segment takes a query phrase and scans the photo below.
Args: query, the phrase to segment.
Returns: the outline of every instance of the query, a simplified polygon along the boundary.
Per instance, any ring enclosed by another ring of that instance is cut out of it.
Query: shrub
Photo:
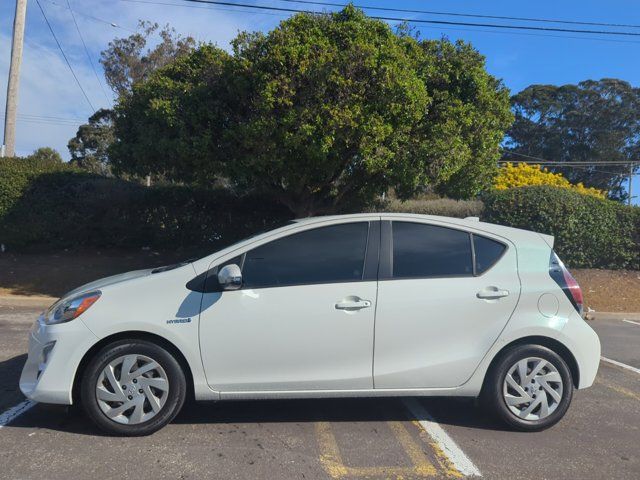
[[[413,200],[401,201],[396,199],[392,199],[379,204],[376,210],[386,212],[409,213],[432,215],[437,215],[461,218],[472,216],[480,216],[483,209],[483,203],[479,200],[455,200],[447,198],[435,198],[437,199]]]
[[[58,161],[51,156],[46,156],[38,155],[36,150],[36,154],[32,156],[24,158],[15,157],[11,158],[0,158],[0,219],[4,216],[21,197],[33,179],[43,174],[55,172],[65,172],[78,171],[72,166]]]
[[[239,239],[290,220],[290,212],[269,199],[261,197],[241,197],[224,190],[207,190],[176,186],[147,188],[135,183],[83,173],[71,168],[65,171],[33,172],[19,178],[21,184],[20,193],[10,192],[11,202],[4,202],[7,206],[0,214],[0,241],[11,248],[22,249],[34,246],[54,249],[79,246],[180,248],[193,247],[214,251]],[[4,193],[4,185],[0,185],[0,196]]]
[[[540,185],[545,185],[559,187],[573,190],[584,195],[590,195],[599,198],[606,198],[606,192],[598,189],[585,187],[582,183],[572,184],[560,173],[553,173],[544,168],[539,165],[529,165],[524,163],[516,164],[507,163],[506,165],[500,168],[494,182],[494,188],[498,190],[503,190],[516,187]]]
[[[485,210],[482,217],[486,221],[531,230],[555,236],[555,249],[563,260],[572,267],[621,268],[640,269],[640,208],[625,206],[613,201],[580,194],[570,189],[546,186],[529,186],[504,190],[495,190],[484,195]]]

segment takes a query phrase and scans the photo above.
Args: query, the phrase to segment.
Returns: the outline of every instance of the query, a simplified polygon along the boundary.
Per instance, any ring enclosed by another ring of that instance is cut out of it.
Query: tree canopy
[[[68,144],[68,148],[71,154],[71,162],[76,164],[83,169],[91,172],[105,175],[109,173],[110,169],[108,154],[108,149],[114,140],[113,123],[113,111],[108,109],[101,109],[96,112],[88,119],[88,123],[81,125],[78,129],[76,136],[69,140]]]
[[[418,40],[408,35],[396,35],[386,23],[372,19],[350,5],[340,12],[326,15],[300,14],[293,16],[268,33],[242,33],[234,40],[231,54],[210,45],[203,45],[134,85],[131,94],[120,98],[115,120],[117,142],[112,149],[114,166],[118,171],[137,174],[158,173],[171,180],[206,185],[224,176],[237,190],[268,192],[298,215],[321,213],[370,199],[391,186],[404,197],[427,185],[459,197],[468,197],[491,184],[499,153],[499,144],[512,119],[507,89],[486,71],[483,57],[468,44],[444,40]]]
[[[625,196],[622,183],[630,167],[617,165],[591,166],[587,162],[630,161],[640,159],[640,88],[635,88],[625,81],[614,79],[603,79],[599,81],[587,80],[575,85],[554,86],[550,85],[532,85],[513,97],[512,102],[516,120],[508,133],[507,149],[512,152],[559,162],[570,161],[585,162],[585,166],[575,168],[552,167],[553,171],[560,172],[573,183],[583,182],[586,186],[608,191],[612,198],[621,198]],[[506,153],[505,158],[515,160],[523,159]]]
[[[161,28],[158,24],[145,21],[140,21],[138,25],[138,31],[125,38],[117,38],[110,42],[107,49],[101,52],[100,62],[103,66],[107,83],[114,92],[120,96],[129,93],[135,83],[145,80],[153,71],[166,65],[178,57],[192,51],[196,44],[195,40],[189,36],[184,37],[176,33],[175,29],[167,25]],[[157,33],[160,41],[152,47],[147,47],[150,40]]]
[[[195,47],[195,41],[191,36],[183,37],[167,25],[162,28],[156,23],[140,21],[138,31],[127,37],[114,39],[101,54],[101,62],[103,66],[107,83],[118,97],[130,95],[133,85],[148,78],[152,72],[170,63],[178,57],[190,53]],[[89,118],[87,123],[80,126],[75,136],[67,142],[73,163],[88,171],[105,175],[111,173],[109,154],[109,149],[115,138],[113,123],[114,112],[109,109],[100,109]],[[153,47],[146,47],[157,33],[159,40]]]
[[[37,149],[30,155],[27,158],[37,161],[52,163],[62,163],[63,161],[61,156],[58,151],[50,147],[41,147]]]

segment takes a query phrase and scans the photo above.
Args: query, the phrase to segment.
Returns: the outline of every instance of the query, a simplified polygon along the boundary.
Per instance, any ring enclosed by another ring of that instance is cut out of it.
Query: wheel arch
[[[550,337],[540,336],[525,336],[517,339],[504,346],[493,358],[486,372],[483,382],[483,387],[493,369],[497,363],[507,351],[515,346],[522,345],[539,345],[548,348],[560,356],[566,363],[570,370],[574,387],[578,388],[580,377],[579,367],[575,357],[566,345],[559,341]]]
[[[194,380],[191,368],[183,353],[172,342],[161,336],[153,333],[142,331],[133,330],[131,331],[125,331],[110,335],[101,339],[92,346],[83,356],[75,373],[72,390],[72,404],[77,405],[80,397],[80,382],[83,374],[91,359],[98,352],[106,346],[117,341],[124,340],[145,340],[156,344],[164,348],[175,357],[183,370],[186,378],[187,386],[187,398],[191,399],[194,398]]]

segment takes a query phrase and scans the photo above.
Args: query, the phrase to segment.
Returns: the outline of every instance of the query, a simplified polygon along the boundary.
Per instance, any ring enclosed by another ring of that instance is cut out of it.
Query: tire
[[[553,351],[545,347],[537,345],[518,345],[507,350],[500,356],[487,375],[481,397],[483,405],[498,418],[515,430],[526,431],[541,431],[554,425],[564,416],[571,402],[574,390],[572,375],[565,361]],[[526,371],[522,379],[520,372]],[[532,371],[538,369],[537,373]]]
[[[121,340],[106,346],[90,361],[82,376],[81,383],[81,402],[86,413],[95,424],[106,433],[121,436],[141,436],[148,435],[160,429],[170,422],[179,412],[184,404],[187,388],[185,375],[180,365],[173,355],[163,348],[152,342],[143,340]]]

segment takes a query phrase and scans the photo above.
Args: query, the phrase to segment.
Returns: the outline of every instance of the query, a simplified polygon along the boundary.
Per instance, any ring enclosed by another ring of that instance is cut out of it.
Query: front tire
[[[122,340],[104,347],[89,363],[81,379],[81,399],[85,412],[100,429],[110,434],[125,436],[139,436],[148,435],[160,429],[168,423],[178,414],[185,400],[187,387],[184,373],[180,365],[171,353],[154,343],[143,340]]]
[[[565,361],[557,354],[548,348],[538,345],[517,345],[504,352],[488,373],[482,395],[484,404],[501,420],[514,429],[524,431],[539,431],[550,427],[558,422],[565,414],[571,402],[574,388],[571,373]]]

